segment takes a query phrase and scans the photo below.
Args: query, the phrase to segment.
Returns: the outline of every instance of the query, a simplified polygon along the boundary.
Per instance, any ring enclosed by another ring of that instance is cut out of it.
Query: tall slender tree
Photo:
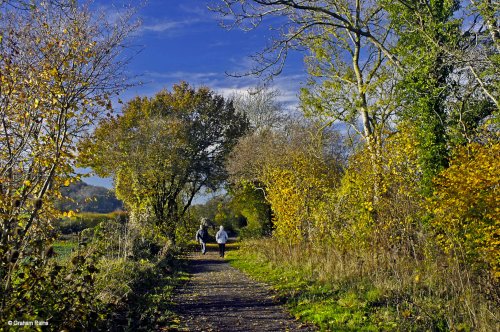
[[[271,19],[277,16],[278,27],[269,46],[255,56],[256,65],[250,73],[261,74],[268,70],[272,75],[279,74],[290,50],[304,50],[310,53],[306,59],[310,76],[310,86],[302,91],[302,100],[306,114],[323,119],[328,126],[335,121],[343,121],[353,126],[364,139],[371,157],[375,176],[380,173],[377,159],[383,139],[389,127],[390,120],[396,109],[393,97],[395,72],[389,65],[401,68],[401,64],[392,51],[395,41],[387,12],[379,1],[353,1],[341,0],[319,1],[269,1],[249,0],[245,1],[223,0],[221,5],[216,8],[220,13],[234,17],[234,23],[244,29],[254,28],[266,18]],[[379,191],[375,180],[372,198],[377,199]]]

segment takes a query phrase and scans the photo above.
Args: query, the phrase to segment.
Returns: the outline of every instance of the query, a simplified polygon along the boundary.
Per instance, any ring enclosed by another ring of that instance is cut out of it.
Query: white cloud
[[[139,33],[155,32],[158,33],[172,32],[176,31],[177,32],[181,32],[188,27],[197,24],[201,21],[196,18],[192,18],[194,19],[189,19],[177,21],[169,19],[161,20],[156,20],[156,21],[149,19],[146,21],[151,23],[140,26]]]
[[[228,21],[230,22],[234,21],[234,18],[227,15],[222,15],[215,11],[209,9],[210,5],[204,6],[189,6],[184,4],[180,4],[179,9],[188,14],[197,16],[198,17],[205,22],[218,22],[220,23]]]
[[[188,15],[187,19],[180,20],[173,20],[166,17],[162,19],[151,17],[145,17],[143,22],[151,22],[141,27],[140,32],[143,33],[149,32],[164,33],[166,32],[171,33],[182,33],[186,28],[197,24],[210,22],[211,23],[215,22],[212,13],[208,9],[198,6],[193,7],[180,4],[179,9]]]
[[[196,15],[200,17],[205,17],[209,14],[211,13],[206,7],[200,6],[188,6],[184,4],[180,4],[179,7],[183,12]]]
[[[262,80],[254,76],[232,77],[223,72],[209,71],[205,72],[201,71],[195,71],[191,72],[183,70],[166,72],[150,71],[145,72],[141,78],[145,82],[142,86],[131,89],[121,96],[122,100],[128,100],[138,95],[143,96],[152,96],[163,89],[171,89],[172,85],[184,80],[195,87],[206,86],[227,98],[237,94],[246,93],[253,88],[262,84]],[[299,95],[301,84],[306,82],[306,74],[302,72],[297,72],[293,74],[283,74],[274,78],[273,80],[267,83],[270,87],[279,90],[280,94],[277,99],[289,111],[296,111],[299,105]],[[249,65],[242,61],[243,66]]]
[[[158,72],[149,71],[145,73],[146,76],[157,79],[175,79],[180,80],[184,79],[184,80],[188,81],[193,78],[195,81],[202,81],[211,78],[216,77],[221,74],[214,72],[192,72],[180,71],[164,73]]]
[[[177,28],[182,25],[182,22],[168,21],[166,22],[161,22],[151,25],[145,25],[141,27],[141,31],[146,31],[163,32]]]

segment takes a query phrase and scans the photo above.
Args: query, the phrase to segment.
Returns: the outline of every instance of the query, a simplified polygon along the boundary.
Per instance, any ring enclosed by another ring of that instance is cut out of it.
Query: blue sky
[[[143,83],[124,92],[120,97],[124,102],[136,96],[152,96],[163,88],[169,89],[173,84],[184,80],[197,87],[204,85],[223,95],[228,96],[234,92],[243,92],[259,83],[259,79],[254,77],[232,78],[225,73],[241,73],[246,71],[253,65],[249,56],[264,48],[271,37],[271,32],[265,24],[253,31],[247,32],[236,29],[229,31],[220,27],[218,15],[208,10],[208,2],[203,0],[149,0],[138,10],[138,16],[142,21],[142,25],[129,42],[143,50],[133,58],[128,69],[132,75],[138,75]],[[282,92],[280,100],[290,108],[296,107],[300,83],[305,81],[305,72],[301,54],[296,54],[289,58],[282,74],[273,80],[272,85]],[[99,0],[94,4],[99,11],[106,11],[111,15],[123,9],[117,1],[113,7],[109,1]],[[111,187],[111,180],[92,177],[84,180],[90,184]],[[218,0],[209,0],[212,4]]]

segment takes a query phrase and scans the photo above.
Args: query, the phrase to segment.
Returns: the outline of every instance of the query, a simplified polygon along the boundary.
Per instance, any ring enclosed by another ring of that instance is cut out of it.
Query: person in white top
[[[227,234],[224,230],[224,228],[221,224],[220,229],[216,234],[216,242],[218,243],[219,247],[219,249],[220,257],[224,257],[225,251],[225,245],[228,239],[228,235]]]

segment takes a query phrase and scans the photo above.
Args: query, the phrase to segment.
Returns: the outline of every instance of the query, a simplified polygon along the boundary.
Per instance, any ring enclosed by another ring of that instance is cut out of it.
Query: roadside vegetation
[[[465,282],[457,269],[446,265],[454,263],[418,262],[411,259],[404,260],[400,257],[385,257],[393,261],[384,267],[380,258],[375,258],[373,253],[358,252],[354,257],[340,253],[332,248],[316,248],[304,246],[297,246],[284,253],[279,243],[273,239],[244,241],[239,251],[230,251],[227,256],[231,264],[260,281],[270,284],[275,291],[276,299],[285,304],[297,319],[313,323],[325,331],[407,331],[444,330],[469,331],[473,321],[480,331],[496,330],[497,322],[493,317],[498,306],[485,294],[480,294],[473,283],[459,284]]]
[[[80,182],[80,175],[74,173],[78,141],[98,120],[111,116],[111,97],[134,83],[125,75],[125,66],[132,54],[126,54],[128,36],[138,26],[131,9],[124,10],[110,22],[90,9],[90,5],[72,1],[57,1],[29,2],[13,0],[0,2],[0,92],[0,116],[2,120],[0,149],[0,330],[18,330],[19,326],[10,326],[7,322],[45,322],[50,330],[136,330],[140,328],[150,330],[167,324],[169,311],[164,308],[165,302],[177,280],[182,279],[175,256],[179,249],[166,239],[124,212],[101,214],[88,212],[78,213],[75,209],[113,212],[120,203],[109,190],[87,186]],[[26,330],[46,328],[42,326],[24,326]]]
[[[499,118],[500,74],[498,6],[494,1],[423,0],[415,1],[278,1],[224,0],[212,9],[245,30],[265,23],[268,16],[278,16],[268,47],[255,55],[256,65],[248,74],[279,76],[289,51],[302,50],[309,81],[301,89],[298,109],[290,111],[280,103],[280,92],[265,85],[227,98],[207,87],[180,82],[149,97],[139,96],[126,102],[116,115],[111,100],[134,83],[127,75],[129,40],[138,25],[130,8],[110,17],[91,11],[92,4],[69,0],[26,1],[8,0],[0,2],[0,329],[8,330],[7,321],[46,321],[52,330],[155,330],[178,326],[178,320],[169,310],[168,299],[174,287],[185,280],[179,255],[190,246],[201,217],[210,219],[209,226],[221,225],[244,240],[239,251],[228,251],[232,264],[275,286],[278,298],[287,303],[297,318],[313,322],[323,330],[368,331],[496,331],[500,323],[500,137]],[[91,188],[82,183],[76,167],[91,167],[97,175],[113,178],[114,191]],[[197,194],[218,192],[224,193],[203,204],[192,206]]]
[[[309,76],[308,84],[301,89],[299,115],[284,111],[273,91],[262,89],[241,97],[253,130],[238,142],[227,163],[230,182],[226,203],[218,207],[216,217],[240,226],[244,240],[241,251],[231,254],[233,264],[275,285],[279,297],[288,303],[297,317],[314,322],[324,330],[465,331],[493,331],[498,329],[500,318],[500,228],[499,71],[498,5],[488,1],[337,1],[300,3],[295,1],[268,2],[227,0],[214,8],[223,17],[234,17],[234,25],[245,29],[266,25],[266,18],[278,16],[282,20],[267,47],[255,54],[256,64],[247,74],[279,75],[290,51],[307,49],[304,59]]]

